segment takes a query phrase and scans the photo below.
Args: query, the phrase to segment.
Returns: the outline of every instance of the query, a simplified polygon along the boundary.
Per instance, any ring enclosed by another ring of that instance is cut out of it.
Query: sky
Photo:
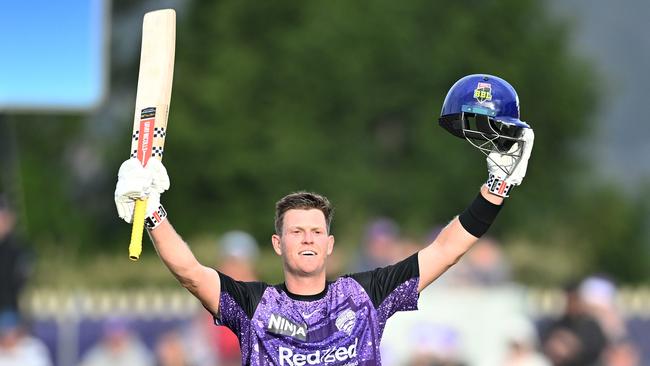
[[[108,7],[103,0],[8,0],[0,2],[0,111],[28,110],[89,110],[100,104],[104,97],[107,87],[106,62],[108,22]]]
[[[650,74],[647,69],[650,64],[650,34],[647,17],[650,12],[650,0],[628,0],[621,2],[606,0],[554,0],[548,3],[553,14],[571,25],[570,44],[575,53],[592,63],[599,74],[598,83],[598,92],[602,99],[594,102],[594,108],[597,112],[592,121],[596,125],[594,137],[585,142],[584,150],[592,160],[597,171],[605,178],[616,183],[620,188],[634,193],[639,191],[650,182],[650,115],[647,108],[649,103],[647,89],[650,84]]]

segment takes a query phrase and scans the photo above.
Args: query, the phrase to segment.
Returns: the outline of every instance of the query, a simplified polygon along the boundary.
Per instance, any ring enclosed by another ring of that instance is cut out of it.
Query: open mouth
[[[300,255],[307,256],[314,256],[317,254],[313,251],[309,250],[307,250],[299,252]]]

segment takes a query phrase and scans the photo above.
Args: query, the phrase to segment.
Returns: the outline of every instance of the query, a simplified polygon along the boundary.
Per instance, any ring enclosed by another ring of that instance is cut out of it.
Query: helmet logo
[[[474,91],[474,95],[473,96],[479,103],[483,103],[483,102],[492,100],[491,85],[492,84],[481,82],[479,82],[477,87]]]

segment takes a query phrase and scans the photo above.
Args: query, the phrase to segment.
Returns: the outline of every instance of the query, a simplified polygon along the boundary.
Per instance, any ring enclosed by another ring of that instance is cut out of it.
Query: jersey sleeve
[[[350,275],[354,279],[362,286],[370,298],[375,308],[387,318],[398,311],[416,310],[419,296],[418,290],[419,276],[419,270],[418,253],[416,253],[393,265]]]
[[[268,284],[261,282],[249,282],[237,281],[219,271],[221,290],[220,297],[219,312],[214,318],[216,325],[223,325],[229,327],[236,335],[251,320]]]

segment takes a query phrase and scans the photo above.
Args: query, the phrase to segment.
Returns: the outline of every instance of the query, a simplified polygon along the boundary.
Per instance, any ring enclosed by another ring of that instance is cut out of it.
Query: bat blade
[[[134,118],[131,151],[131,158],[137,158],[145,167],[151,157],[162,160],[164,149],[172,87],[175,51],[176,15],[174,9],[163,9],[146,13],[143,20],[141,55]],[[130,260],[137,260],[141,254],[146,200],[136,200],[129,254]]]

